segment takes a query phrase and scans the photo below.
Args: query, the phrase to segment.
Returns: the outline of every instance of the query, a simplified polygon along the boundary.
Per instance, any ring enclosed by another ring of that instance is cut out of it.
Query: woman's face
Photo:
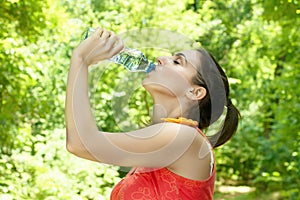
[[[193,89],[192,79],[197,73],[197,66],[201,65],[200,61],[201,55],[199,51],[193,50],[188,50],[179,52],[171,56],[162,56],[157,58],[157,65],[155,69],[151,72],[148,75],[143,81],[143,85],[147,91],[148,91],[152,94],[159,93],[163,93],[167,95],[176,96],[178,97],[186,94],[187,91]]]

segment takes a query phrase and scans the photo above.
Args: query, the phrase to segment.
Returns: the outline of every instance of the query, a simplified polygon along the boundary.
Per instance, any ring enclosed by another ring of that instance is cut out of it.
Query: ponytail
[[[214,148],[218,147],[222,145],[231,139],[235,133],[237,129],[240,116],[240,114],[237,108],[232,104],[230,98],[227,107],[227,111],[225,119],[221,130],[217,133],[210,137],[209,138],[210,143],[212,144]]]

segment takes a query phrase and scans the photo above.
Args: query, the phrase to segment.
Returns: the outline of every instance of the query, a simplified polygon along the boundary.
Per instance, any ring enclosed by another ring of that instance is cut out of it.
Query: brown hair
[[[207,128],[219,118],[222,114],[226,105],[227,111],[225,119],[222,127],[220,131],[213,135],[208,137],[213,147],[215,148],[222,145],[228,141],[235,133],[237,129],[240,116],[238,109],[233,105],[229,97],[230,92],[229,85],[227,77],[225,73],[220,66],[216,61],[214,57],[204,49],[196,49],[201,55],[201,65],[197,67],[197,75],[193,79],[193,83],[205,88],[207,92],[205,97],[199,101],[196,109],[193,109],[193,113],[197,112],[198,117],[197,121],[199,122],[198,126],[201,130]]]

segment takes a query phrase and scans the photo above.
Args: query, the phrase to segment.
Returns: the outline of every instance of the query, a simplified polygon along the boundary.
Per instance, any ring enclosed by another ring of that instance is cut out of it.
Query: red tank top
[[[166,168],[134,168],[128,173],[124,179],[115,186],[110,196],[110,200],[213,200],[215,177],[216,169],[214,160],[213,151],[211,151],[213,164],[212,169],[210,176],[205,180],[194,180],[186,178],[172,172]],[[200,129],[198,129],[199,133],[200,133],[207,139]],[[178,121],[173,121],[179,123]]]

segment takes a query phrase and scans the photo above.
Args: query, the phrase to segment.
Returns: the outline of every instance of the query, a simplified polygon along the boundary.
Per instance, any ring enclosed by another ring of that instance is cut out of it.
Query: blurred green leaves
[[[0,161],[1,176],[0,177],[0,199],[71,199],[85,197],[82,199],[108,199],[113,185],[120,180],[116,167],[109,167],[92,162],[80,159],[68,153],[65,149],[65,139],[64,130],[55,130],[53,131],[43,131],[43,138],[39,138],[35,142],[31,141],[29,137],[24,136],[24,141],[27,147],[31,146],[38,150],[33,156],[31,152],[31,148],[14,149],[11,156],[6,155],[2,155]]]

